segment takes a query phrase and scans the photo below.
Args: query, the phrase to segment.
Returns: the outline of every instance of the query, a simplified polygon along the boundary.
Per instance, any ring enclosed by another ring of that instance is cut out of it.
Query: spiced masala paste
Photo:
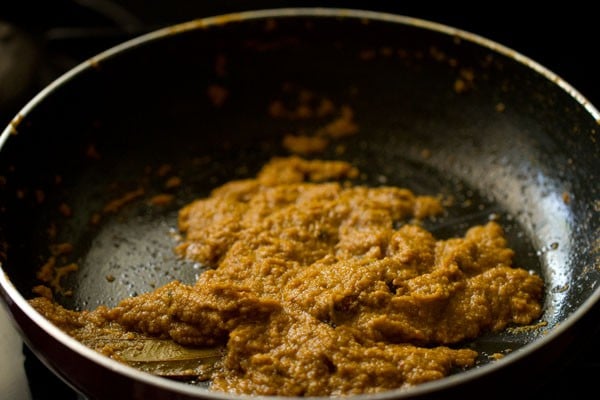
[[[438,240],[417,222],[443,212],[440,200],[395,187],[352,186],[347,181],[359,172],[347,162],[288,158],[271,159],[254,179],[232,181],[215,189],[209,197],[197,200],[180,210],[178,223],[183,239],[175,250],[180,256],[214,267],[201,274],[193,286],[174,281],[151,292],[123,300],[115,307],[79,312],[67,310],[45,298],[32,299],[31,303],[58,326],[84,343],[94,336],[109,332],[134,333],[169,339],[187,346],[227,345],[225,354],[210,377],[211,389],[232,393],[295,396],[322,396],[380,392],[395,388],[403,388],[444,377],[454,371],[473,366],[478,353],[458,345],[485,332],[501,330],[512,324],[530,324],[542,312],[543,282],[539,276],[512,265],[513,253],[496,221],[470,228],[464,237]],[[96,345],[96,350],[111,356],[111,349]]]

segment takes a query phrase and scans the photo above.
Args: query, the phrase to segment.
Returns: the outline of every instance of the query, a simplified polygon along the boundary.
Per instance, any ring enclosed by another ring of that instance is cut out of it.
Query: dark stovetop
[[[538,10],[534,13],[527,13],[506,3],[482,2],[480,7],[453,2],[442,7],[425,2],[420,3],[383,1],[261,1],[234,1],[192,2],[184,0],[172,0],[168,2],[151,2],[140,0],[55,0],[47,3],[34,0],[19,0],[16,5],[0,10],[0,125],[4,126],[25,102],[52,80],[84,59],[124,40],[159,27],[204,16],[239,10],[285,6],[323,5],[382,10],[427,19],[460,28],[491,39],[514,49],[544,65],[570,83],[594,104],[600,104],[600,89],[598,74],[600,67],[593,44],[597,35],[595,15],[584,8],[576,8],[576,4],[564,5],[560,8]],[[545,385],[535,394],[547,398],[571,398],[595,389],[595,382],[587,377],[600,374],[600,346],[592,346],[574,355],[570,363],[556,367]],[[24,345],[24,369],[30,392],[14,398],[35,400],[56,399],[78,399],[78,395],[46,369]],[[0,329],[9,329],[1,314]],[[6,383],[1,382],[0,393],[5,393]],[[0,339],[5,340],[5,336],[0,330]],[[18,71],[18,75],[9,75]]]

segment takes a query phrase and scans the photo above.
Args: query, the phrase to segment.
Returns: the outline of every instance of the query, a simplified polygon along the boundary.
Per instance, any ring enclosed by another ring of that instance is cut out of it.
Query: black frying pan
[[[427,226],[441,238],[461,235],[468,226],[486,222],[493,214],[506,229],[510,245],[517,251],[516,264],[539,272],[546,281],[545,311],[537,328],[485,336],[471,344],[483,354],[478,368],[406,391],[394,391],[371,397],[388,398],[474,394],[478,389],[500,395],[509,390],[504,380],[535,387],[545,366],[565,358],[568,347],[586,333],[586,321],[597,317],[599,270],[598,241],[598,112],[578,92],[538,64],[492,42],[450,28],[408,18],[368,12],[316,9],[251,12],[196,21],[150,34],[113,49],[81,65],[52,84],[23,109],[1,136],[0,164],[2,267],[1,285],[3,298],[26,342],[47,365],[80,392],[91,398],[191,398],[222,397],[202,388],[144,374],[100,356],[64,335],[25,303],[37,281],[35,273],[50,255],[49,245],[70,242],[75,250],[62,261],[78,263],[80,270],[65,277],[60,285],[70,292],[56,299],[69,308],[88,309],[146,291],[175,279],[192,283],[200,271],[197,266],[174,257],[177,209],[228,180],[251,176],[272,156],[288,154],[280,144],[284,133],[316,130],[322,121],[277,119],[267,113],[274,99],[292,104],[304,88],[353,109],[360,132],[336,142],[346,149],[341,153],[333,146],[317,157],[349,160],[363,171],[366,183],[404,186],[420,194],[445,194],[456,198],[446,217]],[[106,204],[143,187],[143,194],[113,212],[103,211]],[[148,204],[148,199],[167,190],[176,195],[174,202],[160,206]],[[209,94],[216,85],[228,94],[222,105]],[[165,190],[167,177],[178,176],[184,185]],[[501,360],[489,362],[485,354],[513,350]]]

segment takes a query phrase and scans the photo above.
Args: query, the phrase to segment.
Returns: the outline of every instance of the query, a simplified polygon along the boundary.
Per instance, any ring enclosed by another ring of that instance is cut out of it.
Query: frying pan
[[[101,304],[112,306],[122,298],[149,291],[176,278],[191,284],[203,268],[175,257],[177,209],[229,180],[252,176],[271,156],[289,154],[282,144],[283,134],[315,132],[325,121],[317,119],[277,118],[268,111],[275,100],[293,107],[304,91],[352,110],[359,133],[338,139],[317,157],[349,160],[361,170],[364,184],[393,184],[419,193],[453,197],[446,216],[427,225],[440,239],[462,234],[471,225],[498,218],[516,255],[515,264],[542,274],[545,284],[544,314],[532,327],[483,336],[469,344],[483,354],[475,368],[411,388],[361,397],[382,399],[466,396],[484,391],[488,398],[539,386],[549,366],[567,360],[572,346],[597,332],[600,269],[598,244],[598,136],[600,113],[570,85],[527,57],[476,35],[426,21],[383,13],[342,9],[308,8],[252,11],[192,21],[142,36],[95,56],[52,83],[24,107],[0,136],[0,234],[2,270],[0,284],[3,301],[28,346],[61,378],[87,398],[168,399],[231,398],[199,386],[149,375],[97,354],[63,333],[29,306],[37,272],[57,243],[70,243],[74,249],[60,260],[80,267],[62,279],[56,301],[71,309],[92,309]],[[149,200],[167,191],[175,196],[173,202],[157,205]],[[111,209],[105,206],[132,193],[139,194]],[[180,178],[181,186],[165,188],[167,178]],[[507,355],[493,362],[487,355],[500,352]]]

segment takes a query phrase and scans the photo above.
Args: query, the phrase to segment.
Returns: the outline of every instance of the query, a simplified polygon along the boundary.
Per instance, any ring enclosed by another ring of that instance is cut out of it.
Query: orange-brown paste
[[[211,378],[212,390],[252,394],[296,396],[342,395],[379,392],[443,378],[454,370],[473,366],[478,353],[470,349],[453,347],[488,331],[499,331],[512,324],[528,324],[540,315],[544,284],[539,276],[512,266],[513,251],[508,248],[501,227],[495,222],[470,228],[462,238],[440,240],[414,222],[443,212],[439,201],[432,197],[414,195],[411,191],[395,187],[352,186],[343,180],[357,176],[358,171],[347,163],[336,161],[310,161],[294,157],[276,158],[264,166],[255,179],[233,181],[215,189],[209,197],[194,201],[179,211],[179,226],[184,240],[175,250],[183,257],[214,267],[203,273],[193,286],[174,281],[152,292],[123,300],[114,308],[101,307],[92,311],[76,312],[63,309],[44,298],[31,300],[33,305],[71,335],[82,340],[108,331],[133,332],[170,339],[185,345],[211,346],[223,343],[228,351]],[[110,349],[95,348],[109,355]]]

